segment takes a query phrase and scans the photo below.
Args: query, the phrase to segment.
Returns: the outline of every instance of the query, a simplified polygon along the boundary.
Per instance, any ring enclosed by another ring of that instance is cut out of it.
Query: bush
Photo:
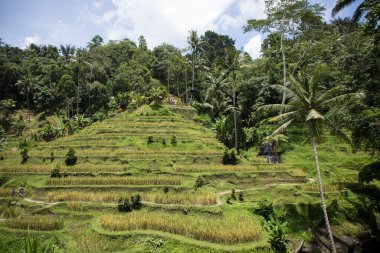
[[[118,211],[121,212],[128,212],[132,211],[132,207],[130,203],[128,198],[123,198],[121,197],[118,202]]]
[[[265,200],[258,202],[258,206],[254,211],[254,213],[261,216],[267,221],[269,221],[272,216],[273,216],[275,212],[274,213],[273,203],[270,202],[266,200]]]
[[[165,186],[163,189],[164,193],[168,193],[169,191],[169,187]]]
[[[195,183],[195,184],[194,188],[197,189],[203,186],[205,183],[204,179],[202,177],[198,177]]]
[[[232,204],[231,198],[232,197],[228,196],[226,202],[228,204]]]
[[[380,180],[380,161],[376,161],[363,167],[359,174],[359,182],[364,183],[368,183],[374,180]]]
[[[119,212],[129,212],[135,209],[136,210],[141,209],[142,205],[141,201],[141,197],[138,193],[137,195],[132,195],[130,198],[126,197],[121,197],[118,202],[118,208]]]
[[[167,146],[166,141],[165,139],[162,139],[162,144],[165,148]]]
[[[177,140],[176,136],[172,136],[171,140],[171,144],[172,146],[176,146],[177,144]]]
[[[272,217],[267,221],[264,226],[265,230],[269,233],[270,239],[269,237],[269,242],[273,251],[277,253],[286,253],[288,252],[288,248],[287,246],[288,240],[284,239],[287,233],[287,223],[286,221],[282,221],[276,217]]]
[[[153,143],[154,141],[154,140],[153,136],[148,136],[147,144],[149,145]]]
[[[22,139],[24,140],[20,141],[18,148],[19,146],[19,149],[27,148],[29,145],[28,141],[26,139]]]
[[[236,165],[238,162],[238,160],[234,149],[229,149],[231,150],[225,150],[223,155],[223,159],[222,161],[224,165],[228,165],[226,164],[232,165]]]
[[[193,120],[196,122],[201,124],[206,127],[211,128],[213,125],[211,118],[207,115],[197,115],[193,117]]]
[[[29,157],[28,154],[28,148],[26,147],[24,147],[21,151],[20,153],[22,157],[22,161],[21,162],[22,164],[26,163]]]
[[[61,176],[60,172],[60,168],[59,164],[56,164],[53,168],[50,174],[50,177],[53,178],[60,178]]]
[[[131,198],[131,203],[132,209],[141,209],[142,205],[141,201],[141,197],[138,193],[137,195],[132,195]]]
[[[244,196],[243,192],[239,192],[238,197],[239,201],[243,202],[244,200]]]
[[[232,189],[231,192],[231,200],[232,198],[235,202],[237,198],[236,197],[236,193],[235,189]]]
[[[51,164],[53,162],[55,158],[54,156],[54,152],[51,152],[50,157]]]
[[[70,147],[68,153],[66,155],[65,164],[69,166],[75,165],[77,161],[77,155],[76,157],[74,148]]]

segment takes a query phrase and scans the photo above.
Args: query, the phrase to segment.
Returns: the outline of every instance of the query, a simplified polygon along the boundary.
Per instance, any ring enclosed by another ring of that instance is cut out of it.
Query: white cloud
[[[229,14],[225,14],[221,16],[218,22],[223,30],[227,30],[231,27],[235,28],[239,28],[243,27],[246,23],[248,19],[260,19],[265,18],[265,4],[264,0],[239,0],[237,4],[238,9],[238,13],[235,15]]]
[[[143,0],[112,0],[113,8],[105,12],[99,17],[90,12],[83,14],[83,18],[96,24],[101,26],[106,32],[105,39],[122,39],[126,37],[136,41],[139,35],[144,35],[150,48],[156,46],[164,41],[180,47],[186,46],[186,38],[190,29],[196,29],[200,35],[207,30],[212,30],[216,31],[242,27],[248,18],[262,18],[264,9],[264,0],[210,0],[206,1],[202,0]]]
[[[23,48],[24,48],[28,46],[33,43],[34,44],[38,44],[36,45],[40,44],[41,40],[40,36],[37,34],[33,34],[35,35],[25,37],[24,39],[23,46],[22,44]]]
[[[254,59],[259,58],[261,53],[260,54],[261,46],[261,35],[259,34],[253,37],[246,43],[244,47],[244,51],[245,51],[250,54],[250,56]]]

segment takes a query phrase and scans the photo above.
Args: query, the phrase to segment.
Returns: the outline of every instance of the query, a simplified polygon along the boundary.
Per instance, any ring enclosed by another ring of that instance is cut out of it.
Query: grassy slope
[[[286,147],[287,151],[283,157],[285,164],[269,166],[264,160],[255,156],[255,150],[250,150],[239,166],[222,166],[220,162],[223,148],[217,141],[213,132],[198,125],[178,114],[167,116],[154,116],[151,109],[145,106],[135,111],[133,115],[122,113],[103,122],[96,123],[77,134],[46,143],[40,143],[29,151],[30,158],[26,164],[20,165],[20,154],[9,149],[3,153],[4,159],[0,163],[1,176],[7,179],[0,192],[2,195],[0,216],[35,215],[56,215],[65,219],[64,228],[58,231],[46,232],[36,231],[41,237],[50,238],[66,252],[248,252],[256,251],[261,252],[268,250],[267,235],[259,225],[259,217],[251,213],[259,200],[266,198],[274,201],[277,208],[286,208],[292,234],[291,239],[311,238],[310,229],[320,223],[319,201],[316,184],[306,184],[308,178],[315,178],[313,157],[311,147],[300,138],[292,141]],[[120,196],[133,194],[139,193],[149,201],[140,212],[151,211],[162,211],[168,214],[189,215],[195,219],[209,216],[224,219],[241,215],[249,217],[258,224],[257,228],[261,235],[256,241],[231,245],[196,240],[180,234],[148,230],[139,230],[114,232],[104,229],[98,221],[103,214],[117,214],[115,201]],[[370,229],[369,221],[350,214],[366,205],[370,200],[359,192],[360,187],[355,184],[359,167],[369,161],[369,157],[361,153],[352,155],[346,145],[329,136],[326,142],[318,148],[328,204],[337,199],[338,209],[333,216],[334,229],[336,233],[354,235]],[[21,184],[27,184],[27,197],[43,201],[50,201],[57,196],[62,196],[63,203],[51,206],[23,201],[24,207],[12,207],[12,212],[5,211],[10,200],[8,190]],[[164,185],[135,184],[127,185],[115,185],[116,181],[109,178],[130,176],[145,177],[181,178],[180,185],[167,185],[169,193],[163,194]],[[0,225],[0,234],[2,238],[0,249],[11,249],[15,251],[22,247],[22,237],[26,231],[7,228],[3,221]],[[195,199],[205,196],[213,198],[220,192],[232,189],[244,190],[245,202],[234,201],[232,205],[224,204],[228,194],[221,195],[222,205],[205,205]],[[49,184],[49,175],[54,163],[61,163],[61,170],[67,173],[68,177],[53,185]],[[62,165],[69,146],[75,147],[78,157],[78,164],[70,167]],[[72,178],[78,180],[89,178],[101,178],[100,183],[88,185],[77,184],[61,185]],[[200,189],[194,191],[195,182],[200,176],[205,184]],[[65,202],[72,199],[64,199],[71,193],[76,202]],[[148,136],[152,136],[155,142],[147,145]],[[299,126],[292,135],[301,136],[295,132],[304,130]],[[170,140],[176,135],[177,144],[173,145]],[[165,196],[165,199],[152,198],[154,196]],[[83,199],[81,193],[85,193],[87,197]],[[50,162],[53,151],[54,161]]]

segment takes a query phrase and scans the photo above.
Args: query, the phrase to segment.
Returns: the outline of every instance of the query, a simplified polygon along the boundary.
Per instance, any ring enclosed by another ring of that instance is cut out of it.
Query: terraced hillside
[[[18,140],[9,139],[9,148],[2,153],[3,158],[0,162],[1,181],[0,232],[1,238],[0,249],[10,249],[12,253],[23,247],[22,241],[28,227],[34,233],[59,246],[62,252],[261,252],[270,251],[267,232],[262,229],[260,217],[252,212],[258,201],[269,198],[277,205],[287,207],[292,233],[290,237],[294,246],[302,239],[310,238],[311,233],[308,229],[309,225],[318,226],[319,219],[311,220],[312,211],[318,213],[318,193],[313,178],[312,161],[304,145],[297,145],[285,157],[286,164],[269,165],[264,158],[256,157],[255,151],[246,152],[238,165],[222,165],[223,146],[218,142],[213,131],[196,124],[186,116],[168,111],[155,111],[145,105],[131,114],[125,112],[99,123],[95,123],[76,134],[49,142],[34,144],[28,152],[29,158],[21,165],[20,151],[15,148]],[[341,148],[334,154],[343,158],[330,167],[342,166],[348,180],[341,178],[338,185],[335,179],[342,175],[333,171],[325,189],[330,193],[339,192],[338,197],[345,205],[357,197],[348,190],[347,186],[357,174],[354,161],[359,162],[369,157],[361,154],[351,158],[346,145],[341,144]],[[143,205],[141,209],[125,213],[117,211],[117,203],[120,198],[134,196],[139,194]],[[78,159],[75,166],[66,166],[64,162],[69,147],[74,148]],[[21,185],[26,187],[25,198],[10,197],[12,187],[17,189]],[[50,178],[51,170],[58,165],[61,177]],[[367,229],[347,223],[354,230]],[[191,110],[190,108],[176,108],[177,112]],[[329,203],[336,197],[327,193]],[[338,223],[335,231],[345,227]],[[341,191],[346,191],[347,197],[339,195]],[[231,189],[236,189],[236,195],[231,195]],[[237,198],[238,192],[242,192],[241,198]]]

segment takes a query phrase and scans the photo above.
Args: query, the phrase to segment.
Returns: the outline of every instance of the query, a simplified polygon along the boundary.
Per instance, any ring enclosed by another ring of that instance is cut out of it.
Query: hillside
[[[124,112],[101,122],[96,123],[73,135],[32,146],[28,153],[29,157],[26,163],[21,164],[20,151],[13,147],[18,141],[9,139],[10,147],[2,153],[3,158],[0,162],[1,181],[0,224],[0,250],[11,249],[15,252],[23,247],[22,240],[28,226],[31,232],[59,246],[63,252],[269,252],[268,233],[261,227],[261,217],[253,212],[259,202],[265,199],[273,201],[275,207],[285,209],[293,248],[302,240],[312,240],[313,230],[321,225],[321,219],[318,188],[315,182],[314,163],[310,145],[299,136],[301,128],[297,126],[290,140],[283,157],[284,163],[272,165],[268,164],[265,158],[257,157],[255,149],[243,153],[239,165],[222,165],[223,145],[218,142],[213,131],[197,124],[186,116],[191,107],[174,108],[170,110],[153,110],[148,106],[143,106],[132,113]],[[352,155],[347,145],[328,135],[326,142],[319,149],[327,201],[331,212],[334,235],[356,237],[371,228],[371,218],[378,220],[379,216],[363,217],[370,196],[357,183],[358,170],[369,161],[369,157],[362,153]],[[117,212],[117,202],[122,197],[129,197],[137,194],[141,196],[142,208],[128,213]],[[74,148],[78,158],[76,165],[66,166],[64,162],[69,147]],[[25,186],[25,198],[10,197],[11,189]],[[61,177],[50,178],[50,172],[58,165]],[[236,194],[232,197],[231,189],[236,189]]]

